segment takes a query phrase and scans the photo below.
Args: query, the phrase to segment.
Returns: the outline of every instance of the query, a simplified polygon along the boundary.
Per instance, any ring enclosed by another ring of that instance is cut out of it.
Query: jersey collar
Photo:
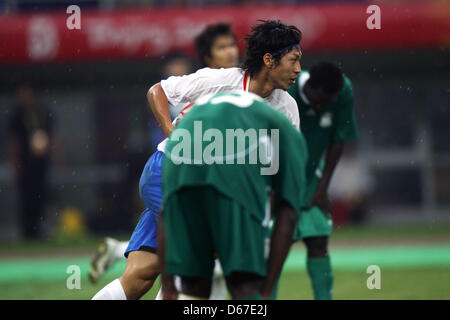
[[[244,75],[243,84],[243,88],[245,92],[248,92],[250,83],[250,77],[248,71],[249,70],[246,70]]]
[[[300,74],[300,75],[298,83],[298,87],[300,96],[304,103],[305,103],[310,106],[310,102],[306,96],[303,91],[304,87],[305,84],[310,77],[310,75],[308,71],[305,71]]]

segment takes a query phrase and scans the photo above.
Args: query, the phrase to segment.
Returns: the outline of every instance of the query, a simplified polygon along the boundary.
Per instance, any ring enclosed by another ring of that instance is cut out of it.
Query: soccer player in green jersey
[[[341,156],[345,142],[357,138],[357,133],[353,102],[352,83],[335,64],[323,62],[313,66],[309,71],[301,71],[295,84],[288,91],[296,101],[299,109],[301,124],[301,130],[306,140],[309,156],[306,168],[307,188],[303,202],[304,209],[298,223],[294,239],[297,240],[301,237],[307,248],[307,270],[310,277],[315,299],[332,299],[333,285],[333,278],[328,250],[328,239],[332,230],[332,206],[328,196],[327,190],[335,168]]]
[[[305,168],[307,156],[306,144],[301,134],[283,114],[272,107],[260,97],[250,92],[237,91],[229,93],[221,93],[200,98],[170,134],[166,147],[163,169],[163,212],[158,223],[158,250],[163,276],[163,298],[175,298],[173,275],[181,276],[180,299],[209,298],[215,255],[219,258],[232,299],[254,299],[269,298],[289,250],[302,202],[299,196],[305,189]],[[274,229],[270,231],[271,212],[276,214]],[[271,197],[273,193],[273,212],[271,208]],[[266,244],[270,238],[270,247]]]

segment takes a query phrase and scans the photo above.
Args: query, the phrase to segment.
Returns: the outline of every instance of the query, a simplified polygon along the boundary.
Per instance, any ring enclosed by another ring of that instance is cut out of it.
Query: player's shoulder
[[[353,86],[351,81],[345,74],[343,75],[344,79],[343,87],[339,95],[339,100],[338,100],[340,104],[349,105],[353,99]]]
[[[274,96],[273,103],[286,109],[293,114],[297,114],[298,113],[298,109],[296,100],[286,91],[281,89],[278,89],[274,90]]]
[[[281,97],[286,103],[289,107],[297,109],[297,105],[296,100],[287,92],[288,91],[280,90],[281,91],[280,93]]]
[[[271,105],[276,109],[282,112],[291,122],[298,130],[300,127],[300,122],[299,113],[296,100],[286,91],[281,89],[275,89],[270,100]]]
[[[239,86],[241,83],[244,76],[244,71],[240,68],[227,68],[215,69],[206,67],[201,69],[197,70],[193,76],[191,76],[191,80],[201,86],[206,87],[213,87],[220,88],[219,92],[224,90],[228,91]]]
[[[343,91],[349,90],[352,91],[353,87],[352,82],[347,75],[344,74],[343,76],[344,82],[343,87]]]
[[[267,102],[272,106],[272,108],[284,115],[283,118],[287,118],[295,127],[299,127],[299,116],[298,111],[297,104],[294,98],[292,98],[288,92],[281,89],[275,89],[271,97]]]
[[[226,80],[241,78],[244,76],[244,70],[240,68],[235,67],[231,68],[221,68],[219,69],[206,67],[196,71],[196,74],[203,76],[214,77],[222,79],[228,79]]]

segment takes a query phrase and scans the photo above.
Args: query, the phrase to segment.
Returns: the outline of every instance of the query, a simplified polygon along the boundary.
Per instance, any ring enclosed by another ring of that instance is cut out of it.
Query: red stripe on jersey
[[[184,110],[185,111],[190,108],[195,104],[193,103],[192,103],[188,105],[182,109],[180,113],[184,116],[185,114]]]
[[[248,75],[248,70],[246,70],[245,73],[244,77],[243,84],[244,91],[247,91],[247,87]]]

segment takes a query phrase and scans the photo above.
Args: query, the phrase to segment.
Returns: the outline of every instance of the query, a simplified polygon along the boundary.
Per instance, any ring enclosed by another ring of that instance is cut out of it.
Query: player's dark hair
[[[334,94],[342,90],[344,81],[343,76],[342,70],[336,65],[330,62],[320,62],[312,67],[309,71],[310,75],[308,82],[308,84],[311,88],[316,89],[322,88],[326,93],[330,94]]]
[[[262,23],[252,26],[251,33],[246,36],[247,48],[242,68],[247,69],[251,77],[252,76],[259,72],[263,64],[263,56],[267,53],[271,53],[275,61],[276,65],[280,63],[281,58],[292,49],[291,45],[299,44],[302,36],[301,31],[296,27],[292,25],[289,26],[278,20],[258,20]]]
[[[199,59],[204,66],[207,66],[206,57],[211,57],[211,51],[213,44],[215,40],[218,36],[232,36],[235,40],[235,36],[231,29],[230,24],[224,23],[219,23],[210,25],[202,32],[195,38],[195,45]]]

